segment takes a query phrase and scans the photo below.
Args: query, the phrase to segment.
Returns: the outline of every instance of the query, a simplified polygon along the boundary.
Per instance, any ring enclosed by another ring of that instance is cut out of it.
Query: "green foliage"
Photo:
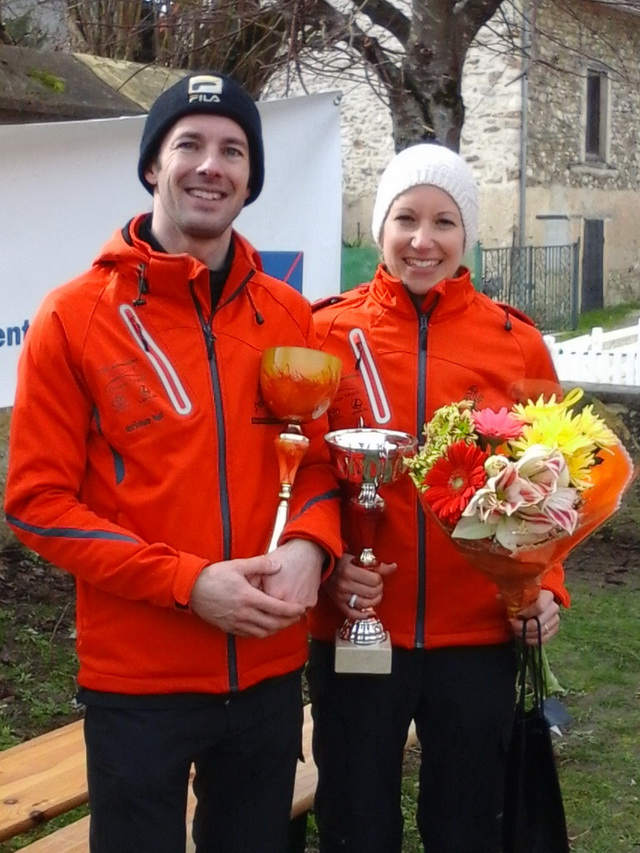
[[[51,90],[57,93],[63,93],[65,89],[66,85],[65,81],[52,73],[39,69],[32,68],[28,72],[28,76],[32,79],[42,84]]]
[[[362,283],[370,281],[374,274],[380,258],[379,248],[372,246],[366,246],[343,246],[342,255],[341,292],[347,291]]]

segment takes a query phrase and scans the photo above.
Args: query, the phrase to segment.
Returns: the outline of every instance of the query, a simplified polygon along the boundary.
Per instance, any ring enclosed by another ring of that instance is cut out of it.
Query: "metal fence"
[[[578,273],[579,243],[573,245],[538,247],[518,247],[487,249],[480,247],[481,259],[481,274],[475,278],[480,289],[492,298],[509,304],[523,311],[532,318],[540,330],[548,332],[575,329],[577,325],[579,306],[578,302],[579,282]]]

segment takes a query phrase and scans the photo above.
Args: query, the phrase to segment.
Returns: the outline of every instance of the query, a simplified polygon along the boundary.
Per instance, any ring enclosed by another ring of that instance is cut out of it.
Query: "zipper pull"
[[[421,313],[419,316],[419,342],[421,350],[426,351],[427,338],[429,322],[429,315],[425,313]]]
[[[203,321],[203,332],[204,332],[208,358],[211,361],[213,354],[215,338],[212,329],[209,324]]]

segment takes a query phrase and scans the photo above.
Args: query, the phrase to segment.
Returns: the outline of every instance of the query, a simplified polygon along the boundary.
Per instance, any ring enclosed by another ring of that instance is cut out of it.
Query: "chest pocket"
[[[391,411],[388,399],[381,376],[363,330],[358,328],[352,328],[349,333],[349,343],[356,358],[356,362],[365,392],[371,417],[371,426],[380,426],[388,424],[391,419]]]
[[[119,312],[128,330],[136,344],[140,347],[157,376],[172,406],[179,415],[187,416],[191,413],[193,405],[175,369],[167,356],[158,345],[152,336],[144,326],[132,305],[124,304],[120,306]]]

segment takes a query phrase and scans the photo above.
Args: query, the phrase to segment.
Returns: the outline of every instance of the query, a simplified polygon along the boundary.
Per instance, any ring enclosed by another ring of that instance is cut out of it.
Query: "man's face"
[[[163,140],[157,156],[145,171],[145,177],[154,188],[153,231],[168,251],[184,250],[184,242],[216,240],[227,232],[242,209],[249,194],[250,161],[247,137],[241,127],[230,118],[214,115],[196,114],[183,117],[173,126]]]

